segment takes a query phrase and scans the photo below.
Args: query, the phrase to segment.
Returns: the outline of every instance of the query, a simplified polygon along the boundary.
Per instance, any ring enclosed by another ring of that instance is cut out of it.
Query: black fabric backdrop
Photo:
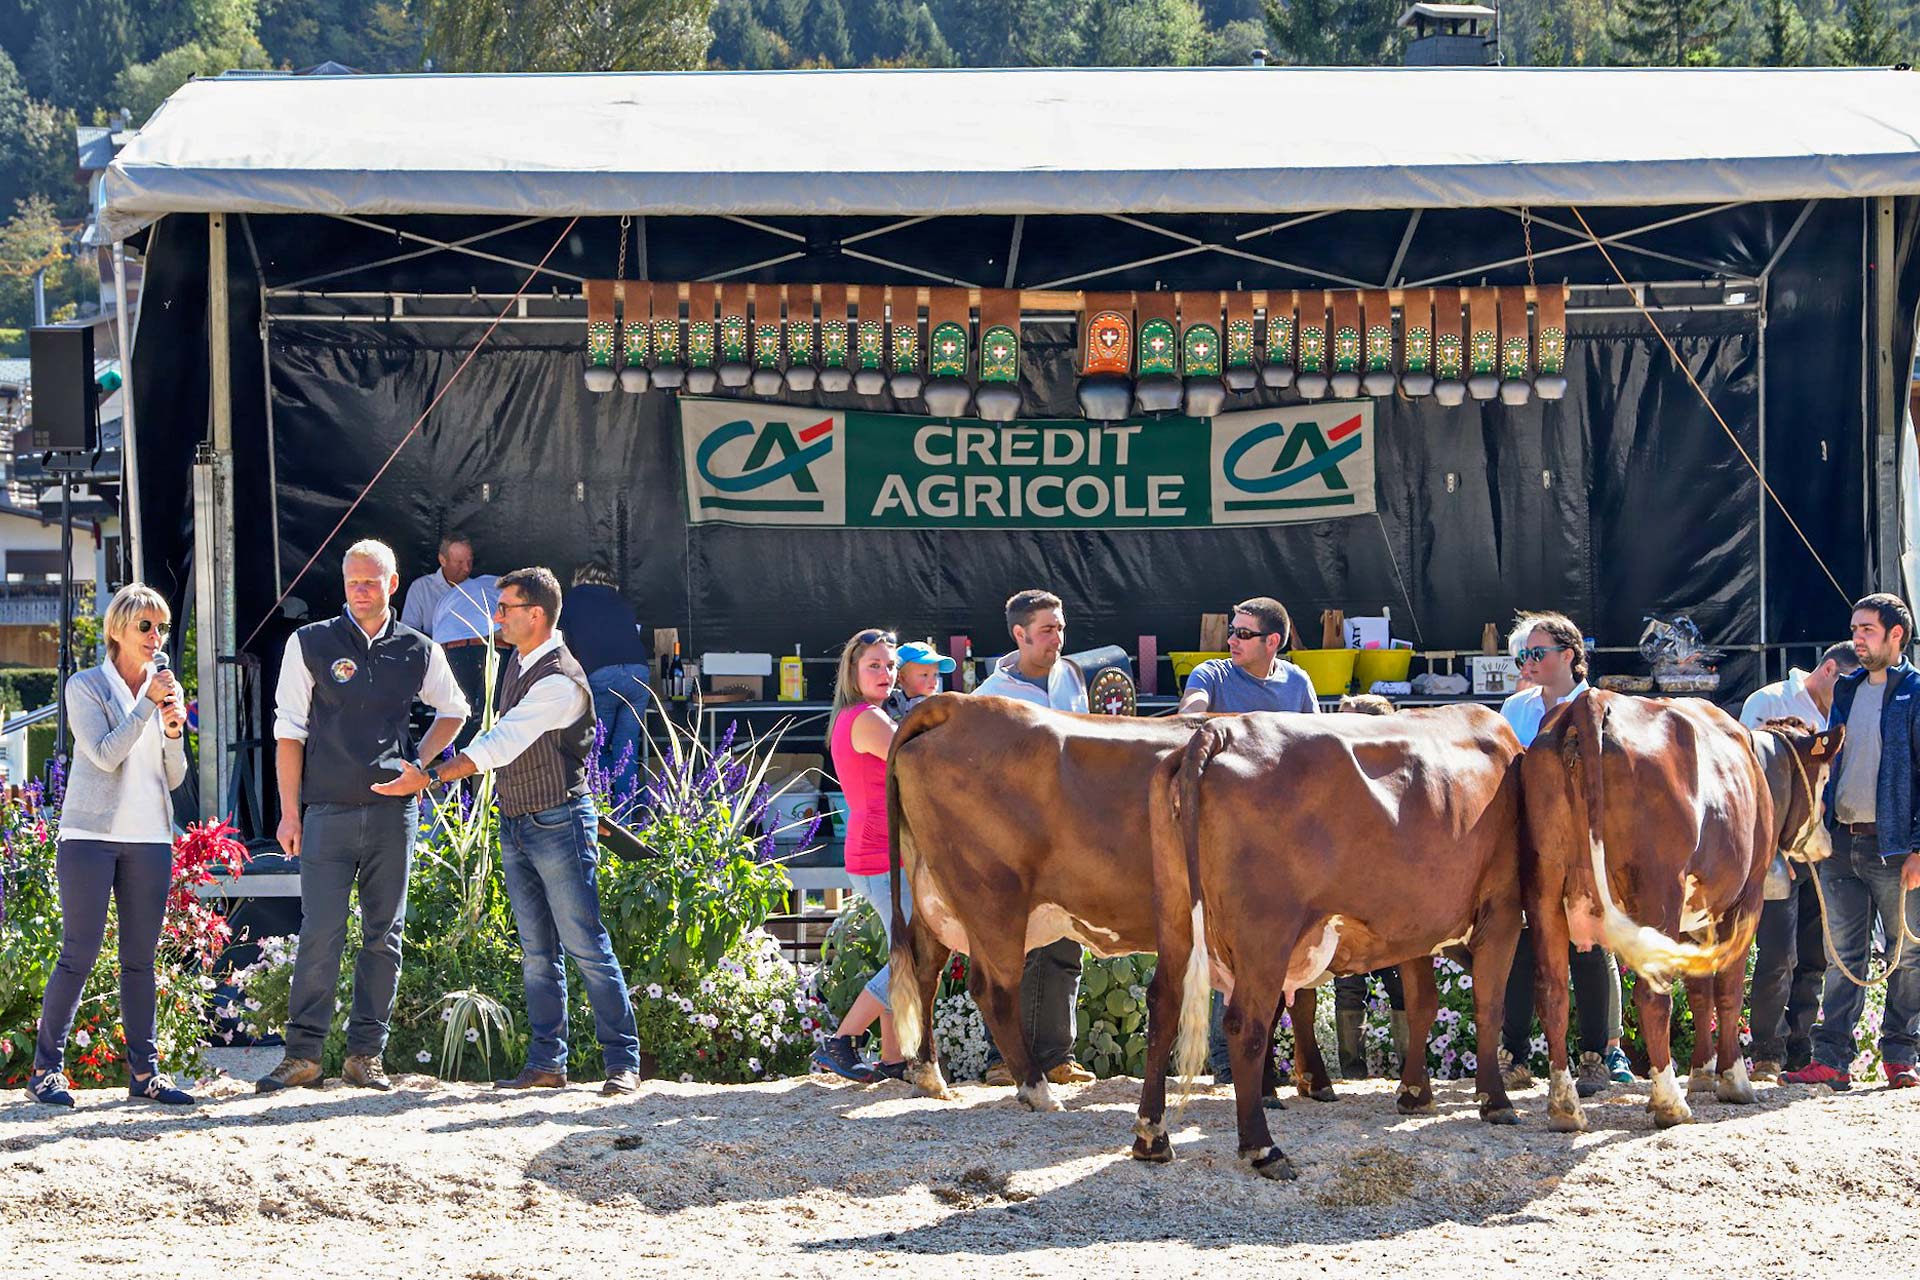
[[[1747,644],[1759,638],[1759,484],[1639,315],[1575,318],[1566,400],[1516,407],[1377,401],[1379,514],[1267,529],[1081,532],[763,530],[686,524],[671,397],[584,391],[578,334],[568,327],[502,327],[335,539],[319,544],[480,334],[476,326],[273,324],[271,386],[283,572],[288,581],[319,550],[318,563],[293,592],[318,617],[339,608],[338,555],[353,538],[376,535],[398,548],[404,578],[429,571],[440,532],[469,531],[482,570],[607,558],[648,625],[679,625],[688,648],[830,652],[855,628],[880,623],[938,637],[966,631],[982,655],[1004,647],[1001,602],[1016,589],[1043,584],[1065,597],[1074,648],[1158,635],[1162,653],[1196,644],[1198,616],[1251,594],[1277,594],[1315,638],[1318,610],[1394,611],[1397,632],[1426,648],[1477,648],[1483,622],[1505,623],[1518,608],[1562,608],[1603,645],[1633,644],[1646,614],[1689,611],[1712,641]],[[1768,476],[1850,594],[1867,589],[1862,307],[1867,285],[1862,204],[1821,204],[1776,268],[1766,318]],[[190,462],[206,427],[205,220],[170,216],[151,233],[135,375],[149,577],[183,597],[191,558]],[[258,288],[411,246],[323,218],[238,218],[231,239],[239,629],[271,667],[289,623],[270,616],[275,597]],[[1663,327],[1750,454],[1759,455],[1759,336],[1753,313],[1662,314]],[[1844,635],[1845,606],[1784,522],[1768,515],[1769,639],[1811,642]],[[1745,206],[1642,237],[1642,244],[1758,275],[1801,206]],[[1382,279],[1407,219],[1372,213],[1339,215],[1286,232],[1260,251]],[[1519,247],[1512,220],[1489,210],[1427,213],[1401,275],[1415,281]],[[1127,229],[1098,219],[1029,219],[1019,279],[1035,285],[1092,261],[1125,256]],[[650,224],[651,274],[686,279],[766,249],[736,225],[689,218]],[[944,219],[889,242],[886,252],[994,281],[1008,219]],[[514,289],[525,271],[441,253],[330,282],[328,288]],[[1026,328],[1026,414],[1074,417],[1070,328],[1037,323]],[[1089,287],[1275,287],[1318,282],[1203,254],[1185,263],[1109,274]],[[903,279],[903,274],[837,257],[838,238],[863,220],[785,220],[818,242],[805,260],[751,274],[754,280]],[[611,277],[615,232],[585,222],[563,241],[555,265]],[[1899,202],[1900,354],[1912,350],[1915,202]],[[543,223],[486,246],[536,261],[560,229]],[[1610,279],[1605,263],[1589,251],[1559,256],[1541,278]],[[1622,266],[1652,279],[1692,274],[1621,248]],[[1648,210],[1591,211],[1600,234],[1652,219]],[[473,234],[472,219],[408,219],[428,235]],[[1740,658],[1723,668],[1733,690],[1759,682],[1758,663]],[[809,396],[799,403],[890,410],[888,400]],[[1183,230],[1219,238],[1223,219],[1171,219]],[[1508,267],[1489,283],[1524,281],[1524,267]]]

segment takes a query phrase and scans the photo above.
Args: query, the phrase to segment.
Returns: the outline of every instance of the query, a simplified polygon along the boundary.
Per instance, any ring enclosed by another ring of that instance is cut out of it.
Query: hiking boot
[[[393,1086],[384,1069],[382,1057],[377,1055],[351,1055],[346,1058],[343,1067],[343,1077],[348,1084],[379,1091],[389,1091]]]
[[[1578,1096],[1584,1098],[1593,1096],[1605,1090],[1611,1082],[1606,1064],[1601,1054],[1589,1051],[1581,1053],[1576,1072],[1576,1089]]]
[[[606,1076],[600,1089],[600,1095],[608,1097],[625,1095],[637,1093],[639,1078],[637,1071],[628,1069],[609,1072]]]
[[[494,1087],[499,1090],[523,1091],[538,1088],[564,1088],[569,1082],[565,1072],[536,1068],[528,1065],[517,1076],[510,1079],[496,1080]]]
[[[164,1073],[156,1071],[144,1080],[130,1080],[129,1096],[134,1099],[153,1101],[165,1104],[191,1106],[199,1101],[191,1094],[176,1087],[172,1079]]]
[[[879,1077],[871,1066],[859,1058],[850,1036],[831,1036],[822,1040],[811,1056],[811,1063],[815,1068],[829,1072],[858,1083],[873,1084]]]
[[[1616,1045],[1607,1047],[1602,1057],[1609,1081],[1616,1084],[1629,1085],[1634,1083],[1635,1077],[1629,1061],[1622,1048]]]
[[[1096,1078],[1095,1074],[1074,1060],[1070,1058],[1045,1073],[1045,1078],[1051,1083],[1057,1085],[1082,1084],[1093,1082]]]
[[[1780,1077],[1781,1082],[1789,1084],[1824,1085],[1837,1092],[1848,1091],[1851,1086],[1850,1074],[1839,1071],[1823,1063],[1815,1062],[1800,1070],[1785,1072]]]
[[[1884,1064],[1888,1087],[1894,1089],[1899,1089],[1920,1087],[1920,1075],[1913,1064],[1889,1064]]]
[[[1010,1068],[1003,1059],[994,1062],[987,1067],[983,1077],[983,1083],[989,1086],[1010,1087],[1016,1085]]]
[[[904,1081],[909,1064],[905,1059],[897,1062],[880,1062],[872,1064],[872,1068],[878,1078],[885,1080]]]
[[[1749,1078],[1755,1082],[1778,1081],[1782,1071],[1782,1064],[1778,1061],[1767,1059],[1762,1059],[1754,1062]]]
[[[288,1055],[274,1069],[256,1082],[256,1093],[266,1093],[299,1087],[318,1086],[322,1081],[322,1071],[320,1062]]]
[[[37,1102],[72,1108],[76,1103],[70,1091],[72,1086],[62,1070],[56,1069],[28,1079],[27,1091]]]
[[[1498,1063],[1505,1090],[1512,1091],[1532,1087],[1536,1082],[1525,1062],[1516,1062],[1511,1052],[1503,1047],[1498,1050]]]

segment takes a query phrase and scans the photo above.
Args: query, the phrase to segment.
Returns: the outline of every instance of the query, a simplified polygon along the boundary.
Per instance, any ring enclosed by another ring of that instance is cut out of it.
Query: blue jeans
[[[59,958],[47,982],[34,1059],[35,1074],[64,1068],[64,1051],[83,990],[103,944],[110,895],[118,906],[121,1011],[128,1065],[133,1075],[150,1075],[158,1068],[155,1044],[156,988],[154,960],[170,886],[173,850],[167,843],[128,843],[66,838],[57,845],[56,866],[62,917],[62,941]]]
[[[638,1070],[637,1026],[626,983],[601,917],[597,888],[597,814],[592,798],[584,795],[560,806],[500,821],[503,871],[523,951],[523,977],[531,1035],[526,1067],[564,1073],[568,1054],[567,991],[562,953],[572,958],[579,969],[594,1018],[606,1072]]]
[[[1817,865],[1828,909],[1828,923],[1837,957],[1862,978],[1867,976],[1873,926],[1876,916],[1882,924],[1889,955],[1898,947],[1901,859],[1882,860],[1875,835],[1853,833],[1843,824],[1833,831],[1833,856]],[[1825,975],[1821,1020],[1813,1030],[1814,1059],[1840,1072],[1849,1072],[1857,1051],[1855,1030],[1864,1006],[1865,992],[1832,964]],[[1883,1060],[1892,1066],[1912,1066],[1916,1059],[1916,1029],[1920,1027],[1920,947],[1910,944],[1901,950],[1900,964],[1889,980],[1879,1047]],[[1909,894],[1907,905],[1907,926],[1920,934],[1920,894]]]
[[[636,787],[644,734],[643,719],[650,696],[647,663],[607,665],[591,672],[588,677],[595,717],[605,728],[606,736],[599,763],[608,778],[612,797],[623,802]]]
[[[889,874],[859,875],[848,872],[854,892],[872,904],[879,914],[885,933],[889,952],[893,941],[893,917]],[[890,1010],[890,961],[880,968],[865,985],[865,990],[870,993],[886,1008]],[[901,907],[907,919],[911,920],[912,902],[910,882],[903,873],[901,885]]]

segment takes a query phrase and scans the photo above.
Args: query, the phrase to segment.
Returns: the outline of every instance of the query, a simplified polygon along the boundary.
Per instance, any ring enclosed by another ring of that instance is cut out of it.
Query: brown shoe
[[[1771,1060],[1758,1060],[1753,1064],[1753,1068],[1750,1074],[1750,1080],[1757,1082],[1765,1081],[1777,1082],[1782,1071],[1782,1065],[1779,1061]]]
[[[1081,1084],[1094,1082],[1096,1075],[1073,1059],[1069,1059],[1046,1072],[1046,1078],[1050,1083],[1058,1085]]]
[[[292,1088],[319,1085],[323,1079],[320,1062],[286,1055],[271,1072],[256,1082],[256,1093],[266,1093]]]
[[[391,1090],[392,1084],[384,1069],[382,1057],[377,1055],[351,1055],[346,1058],[343,1067],[343,1078],[351,1085],[385,1092]]]
[[[495,1085],[496,1089],[514,1090],[524,1090],[536,1088],[564,1088],[568,1082],[566,1074],[562,1071],[552,1071],[527,1067],[511,1080],[496,1080]]]
[[[983,1078],[983,1083],[989,1086],[1012,1087],[1015,1083],[1011,1070],[1004,1060],[995,1062],[987,1068]]]
[[[600,1089],[601,1095],[609,1097],[636,1093],[639,1081],[638,1073],[629,1069],[610,1073],[606,1077]]]

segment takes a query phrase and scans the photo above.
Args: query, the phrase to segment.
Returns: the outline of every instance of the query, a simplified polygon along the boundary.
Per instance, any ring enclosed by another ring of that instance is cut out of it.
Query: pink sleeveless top
[[[830,730],[830,749],[834,770],[848,805],[848,826],[845,850],[845,868],[850,875],[882,875],[890,870],[890,853],[888,836],[885,759],[857,750],[852,743],[852,728],[856,717],[868,708],[867,703],[843,709]]]

